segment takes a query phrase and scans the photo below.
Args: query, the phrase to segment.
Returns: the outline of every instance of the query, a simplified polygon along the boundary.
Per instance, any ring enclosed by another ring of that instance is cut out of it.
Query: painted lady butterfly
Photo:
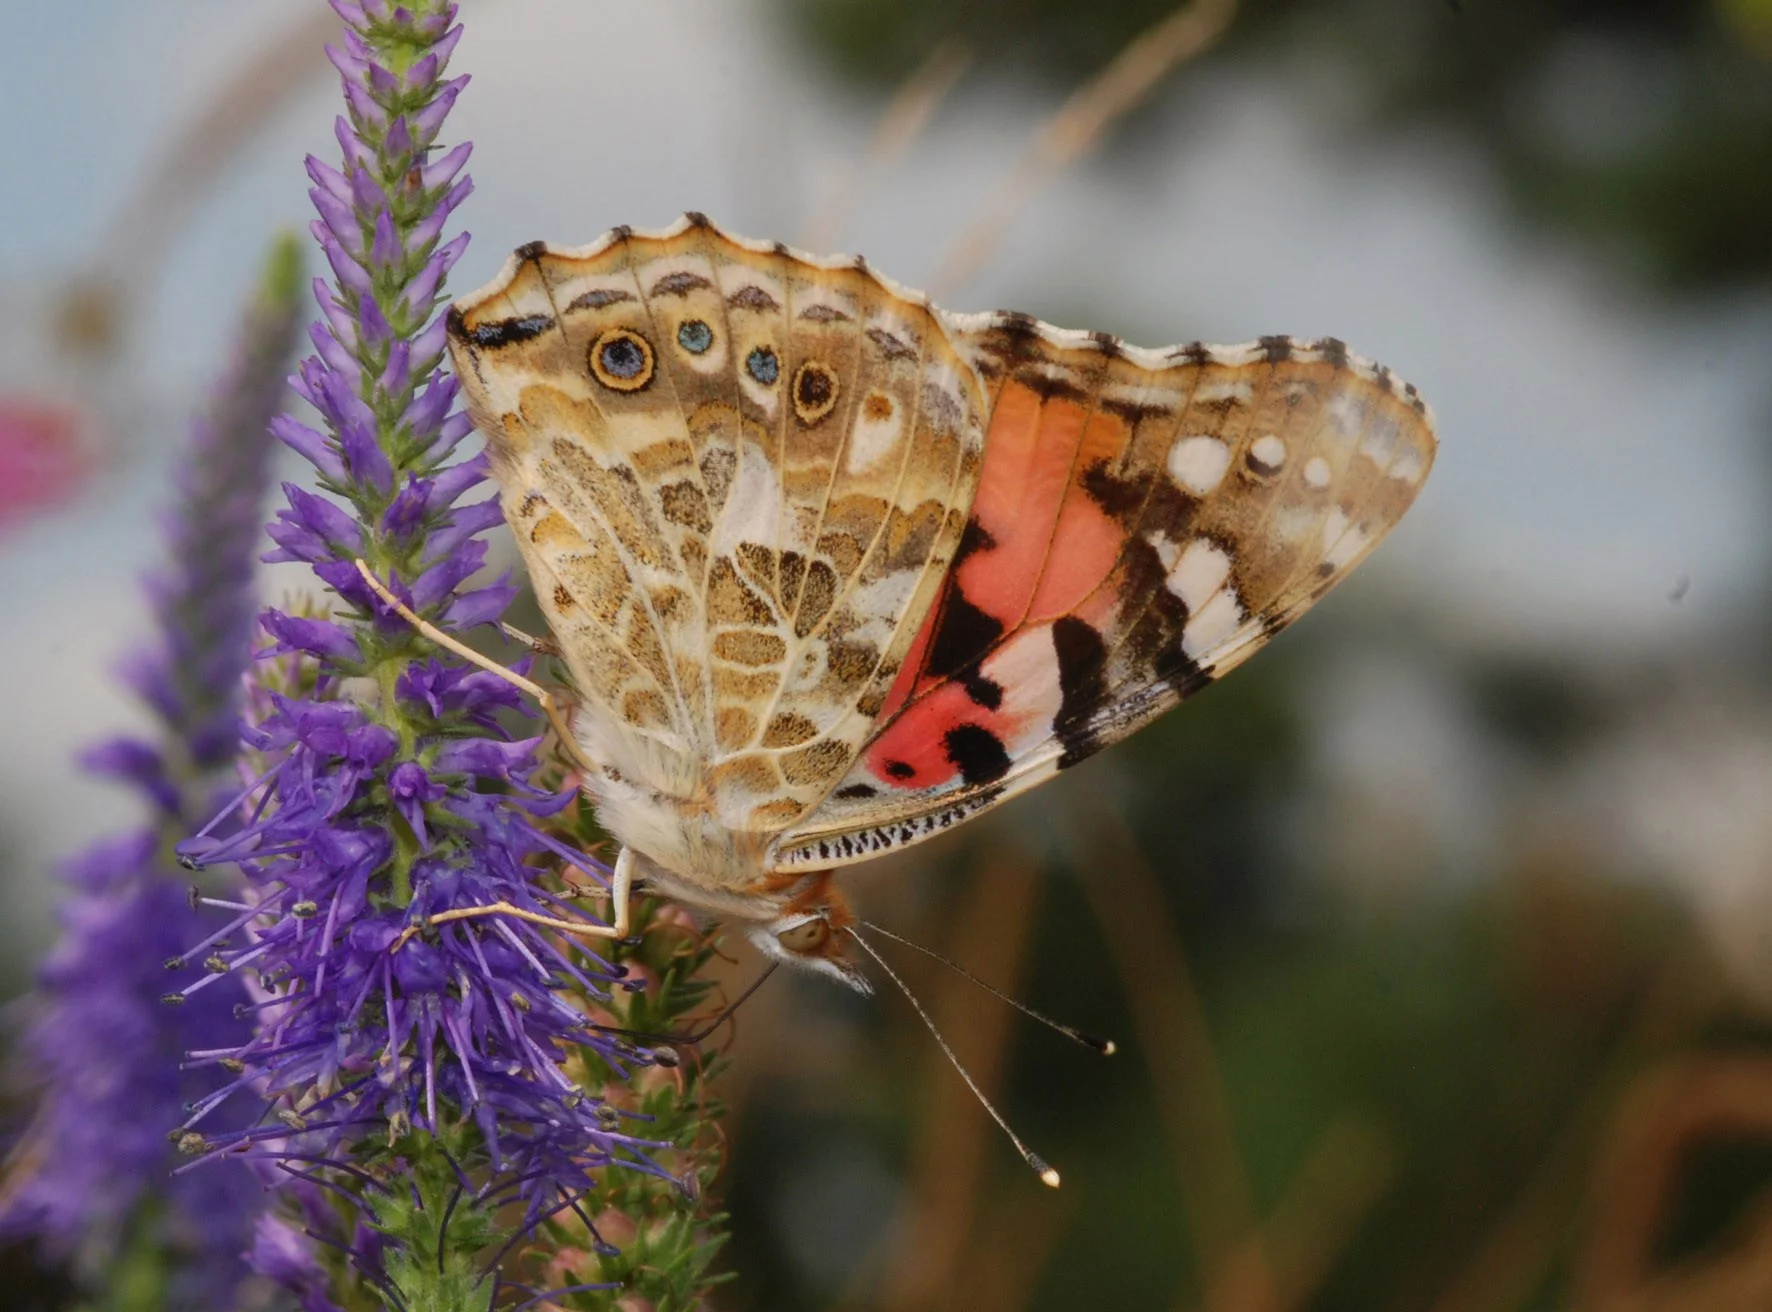
[[[621,228],[580,250],[522,247],[494,282],[450,311],[450,345],[472,417],[487,439],[506,514],[578,693],[570,726],[602,824],[620,840],[614,932],[624,933],[631,880],[743,925],[764,952],[867,987],[843,954],[852,915],[831,882],[832,869],[932,837],[1087,758],[1243,661],[1344,577],[1400,519],[1426,478],[1436,448],[1429,411],[1414,389],[1330,339],[1145,350],[1006,313],[955,316],[873,273],[859,258],[823,260],[729,236],[693,213],[656,235]]]

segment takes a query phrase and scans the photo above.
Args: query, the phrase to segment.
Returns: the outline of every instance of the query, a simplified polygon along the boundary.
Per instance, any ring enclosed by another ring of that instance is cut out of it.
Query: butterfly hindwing
[[[1339,581],[1392,528],[1416,495],[1434,456],[1431,421],[1414,390],[1335,343],[1271,338],[1242,347],[1142,351],[1009,315],[955,320],[991,395],[991,419],[979,489],[954,562],[860,757],[828,799],[777,842],[773,861],[784,870],[843,864],[927,837],[1041,781],[1122,737],[1244,659]]]

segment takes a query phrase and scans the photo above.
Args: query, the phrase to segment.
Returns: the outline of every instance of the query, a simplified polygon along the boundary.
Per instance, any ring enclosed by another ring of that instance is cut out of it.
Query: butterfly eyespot
[[[800,924],[776,934],[778,943],[788,952],[803,955],[817,951],[829,940],[830,924],[821,917]]]
[[[865,397],[862,404],[864,418],[875,421],[883,421],[891,418],[895,408],[891,397],[879,390],[871,390]]]
[[[612,328],[601,334],[589,348],[588,357],[591,370],[598,382],[609,389],[621,392],[640,391],[651,382],[655,371],[654,352],[649,342],[639,334],[627,328]]]
[[[700,355],[708,351],[713,343],[713,331],[707,323],[698,319],[691,319],[683,322],[677,330],[676,338],[679,345],[691,354]]]
[[[795,412],[800,421],[807,426],[814,425],[830,414],[836,406],[840,389],[838,377],[829,367],[815,360],[808,360],[801,365],[794,376],[792,395]]]
[[[757,382],[765,386],[771,386],[778,380],[780,370],[778,358],[773,350],[766,346],[760,346],[753,349],[746,358],[745,367],[748,374]]]

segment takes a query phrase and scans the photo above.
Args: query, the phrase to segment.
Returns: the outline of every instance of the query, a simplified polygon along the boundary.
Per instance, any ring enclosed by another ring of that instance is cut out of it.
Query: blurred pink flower
[[[16,395],[0,395],[0,533],[33,515],[68,499],[90,474],[94,464],[89,446],[83,438],[81,417],[72,407]]]

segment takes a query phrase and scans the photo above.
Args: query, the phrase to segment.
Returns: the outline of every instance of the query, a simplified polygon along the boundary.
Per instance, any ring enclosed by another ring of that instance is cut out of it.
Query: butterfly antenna
[[[1026,1162],[1045,1185],[1057,1189],[1061,1183],[1059,1173],[1037,1154],[1028,1148],[993,1105],[955,1054],[920,1001],[881,955],[851,926],[846,932],[881,968],[910,1003],[945,1055],[987,1112],[1007,1136]]]
[[[1105,1056],[1113,1055],[1118,1051],[1114,1040],[1099,1037],[1060,1022],[998,989],[950,959],[923,945],[872,922],[860,921],[871,933],[878,934],[913,949],[934,960],[1030,1018],[1077,1043]]]

